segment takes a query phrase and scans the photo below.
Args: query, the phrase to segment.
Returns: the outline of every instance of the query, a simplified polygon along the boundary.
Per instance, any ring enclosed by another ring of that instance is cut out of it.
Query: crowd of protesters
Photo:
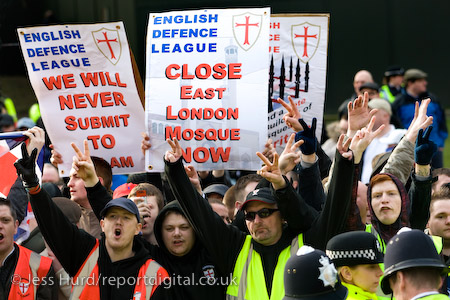
[[[427,91],[427,74],[421,70],[393,66],[386,69],[381,89],[368,70],[360,70],[354,77],[354,94],[340,105],[336,123],[327,125],[329,139],[321,145],[316,135],[316,119],[307,125],[292,99],[278,101],[286,110],[283,120],[294,131],[282,153],[277,153],[270,139],[258,155],[263,165],[259,171],[246,173],[220,170],[200,172],[183,163],[181,146],[177,140],[167,140],[167,150],[164,157],[165,172],[161,174],[130,174],[126,183],[115,186],[111,166],[103,158],[91,156],[87,140],[80,149],[73,142],[74,156],[69,179],[60,178],[57,169],[62,162],[61,154],[52,149],[40,180],[36,173],[35,163],[37,154],[46,145],[52,148],[44,130],[29,118],[15,119],[5,109],[0,116],[0,131],[22,130],[30,142],[22,144],[22,158],[14,164],[19,175],[7,198],[0,198],[0,294],[2,299],[311,299],[448,299],[450,284],[448,277],[450,258],[450,169],[443,167],[443,149],[447,134],[445,112],[434,95]],[[145,151],[151,148],[151,139],[146,135],[134,145]],[[19,224],[25,219],[29,231],[18,237]]]

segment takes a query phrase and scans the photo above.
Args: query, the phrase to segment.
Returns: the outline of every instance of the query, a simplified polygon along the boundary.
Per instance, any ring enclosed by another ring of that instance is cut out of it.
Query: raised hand
[[[350,145],[350,149],[353,151],[354,157],[354,162],[359,163],[362,157],[363,153],[372,140],[378,136],[383,130],[385,126],[384,124],[379,127],[376,131],[372,131],[374,126],[376,117],[374,115],[370,121],[367,127],[363,128],[356,133]]]
[[[432,100],[428,98],[421,101],[420,106],[416,100],[415,105],[415,112],[414,117],[408,128],[407,132],[405,136],[411,143],[415,143],[418,133],[420,129],[425,129],[433,123],[433,116],[427,116],[427,110],[428,106],[431,101]]]
[[[143,154],[145,155],[145,151],[149,150],[151,147],[150,138],[147,133],[143,132],[142,131],[141,135],[143,139],[141,142],[141,149]]]
[[[366,91],[363,96],[358,96],[358,98],[353,101],[348,103],[348,124],[347,137],[353,137],[356,133],[356,132],[368,124],[372,117],[379,110],[375,109],[370,110],[368,106],[369,98],[368,94]]]
[[[22,143],[21,149],[22,151],[22,158],[15,162],[14,165],[17,171],[17,172],[24,184],[25,188],[30,189],[39,186],[39,180],[36,174],[35,167],[35,163],[37,155],[37,148],[34,148],[29,156],[25,143]]]
[[[287,112],[288,113],[284,114],[283,119],[288,127],[293,129],[297,132],[303,130],[303,128],[301,124],[300,124],[298,120],[302,118],[302,117],[297,107],[291,97],[292,96],[288,96],[288,99],[290,103],[290,106],[281,99],[277,99],[277,103],[281,104],[287,111]]]
[[[271,161],[273,161],[273,156],[276,152],[276,150],[274,146],[273,147],[273,143],[272,139],[269,138],[266,143],[265,146],[264,150],[263,150],[262,154],[266,157]]]
[[[177,139],[174,139],[173,141],[169,139],[165,140],[168,142],[171,147],[171,150],[166,151],[165,156],[165,160],[173,163],[179,160],[182,155],[182,150]]]
[[[352,138],[348,138],[344,143],[345,135],[343,134],[341,134],[337,142],[337,146],[336,146],[339,153],[345,158],[349,160],[351,160],[353,156],[353,154],[351,150],[349,150],[349,147],[352,140]]]
[[[151,217],[151,212],[150,205],[147,203],[143,201],[139,203],[137,203],[137,205],[139,212],[141,220],[141,222],[144,222],[144,218],[149,217]]]
[[[257,173],[272,183],[272,186],[277,190],[285,187],[286,183],[282,175],[278,165],[278,154],[275,154],[274,157],[273,163],[270,162],[262,153],[258,152],[256,153],[264,163],[265,164]]]
[[[284,149],[279,158],[278,164],[282,174],[286,174],[290,171],[294,169],[294,168],[301,160],[301,154],[302,154],[299,150],[300,145],[301,145],[305,142],[302,140],[297,141],[299,142],[294,143],[295,135],[296,134],[292,133],[288,140],[288,141]]]
[[[54,149],[54,145],[52,143],[49,147],[52,149],[51,152],[52,155],[51,156],[50,160],[51,164],[55,166],[57,168],[59,164],[63,164],[62,155]]]
[[[191,165],[189,165],[184,167],[187,175],[188,175],[189,178],[191,183],[199,193],[200,194],[202,194],[202,190],[199,177],[197,172],[193,166]]]
[[[304,140],[304,142],[300,147],[300,149],[303,155],[310,155],[315,154],[317,150],[316,127],[317,119],[313,117],[311,129],[308,127],[306,123],[303,119],[299,119],[299,122],[302,126],[303,130],[298,132],[295,136],[295,141]]]
[[[29,138],[29,142],[27,147],[27,151],[30,156],[32,152],[36,147],[38,153],[40,152],[43,147],[45,143],[45,133],[43,129],[39,127],[36,126],[28,130],[22,133],[26,136]]]
[[[84,139],[83,143],[84,147],[84,153],[72,142],[71,145],[75,152],[75,156],[73,158],[72,168],[76,173],[78,177],[82,179],[85,183],[85,187],[93,187],[99,180],[98,176],[97,176],[93,162],[90,156],[90,151],[88,145],[88,141]]]
[[[414,153],[415,159],[416,164],[421,165],[427,165],[431,164],[432,159],[437,151],[437,145],[433,141],[429,139],[430,134],[434,126],[428,126],[425,131],[422,129],[419,130],[418,135],[416,140],[416,144]]]

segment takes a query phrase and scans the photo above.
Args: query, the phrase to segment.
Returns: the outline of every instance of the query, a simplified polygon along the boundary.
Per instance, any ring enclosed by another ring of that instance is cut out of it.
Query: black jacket
[[[171,277],[171,291],[175,299],[206,299],[223,299],[225,294],[225,290],[228,284],[229,276],[223,275],[226,274],[214,264],[213,260],[208,250],[198,237],[194,246],[189,253],[181,257],[173,255],[168,251],[163,242],[162,235],[162,224],[168,211],[175,211],[184,216],[185,215],[178,201],[172,201],[165,206],[160,212],[154,223],[154,232],[159,246],[152,245],[141,237],[139,238],[150,252],[152,257],[166,269]],[[88,196],[92,208],[98,217],[100,212],[106,204],[111,198],[104,187],[98,182],[94,187],[87,188]],[[208,280],[212,275],[212,278]]]
[[[83,230],[79,229],[69,221],[44,190],[41,189],[40,193],[30,195],[30,201],[36,218],[42,234],[48,244],[63,267],[70,276],[75,276],[81,267],[96,243],[96,239]],[[120,285],[116,284],[119,277],[124,278],[127,282],[129,277],[137,277],[140,268],[150,256],[140,239],[135,237],[133,245],[134,256],[120,261],[112,262],[107,252],[105,245],[105,238],[103,234],[99,242],[99,257],[98,261],[99,271],[99,279],[105,278],[99,281],[101,299],[132,299],[135,285]],[[161,286],[156,289],[151,299],[166,299],[169,293],[167,289]],[[115,284],[108,284],[107,278],[115,277]]]
[[[344,221],[349,209],[353,168],[353,163],[342,158],[338,154],[336,173],[339,168],[339,175],[335,177],[332,184],[336,190],[335,198],[342,200],[339,202],[327,201],[322,214],[318,215],[317,211],[305,203],[301,196],[296,193],[289,184],[283,189],[273,191],[281,213],[288,226],[284,228],[282,237],[275,245],[268,247],[263,246],[252,240],[255,251],[260,252],[264,267],[267,291],[270,291],[273,274],[278,256],[283,249],[290,245],[293,238],[301,232],[305,232],[304,239],[305,243],[324,249],[329,238],[343,231],[345,226]],[[177,198],[200,239],[205,245],[213,257],[216,266],[226,274],[233,273],[235,263],[247,235],[237,228],[232,226],[227,226],[218,215],[214,213],[208,202],[193,188],[185,172],[181,159],[174,163],[165,162],[165,170],[174,194]]]

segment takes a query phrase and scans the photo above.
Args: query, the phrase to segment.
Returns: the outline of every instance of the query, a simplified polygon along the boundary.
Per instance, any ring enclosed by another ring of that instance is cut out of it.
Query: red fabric
[[[122,197],[127,197],[130,193],[133,188],[137,186],[137,184],[131,183],[124,183],[116,188],[114,191],[113,195],[113,199],[119,198]]]
[[[80,279],[80,282],[76,282],[80,273],[85,266],[90,257],[97,248],[98,248],[99,244],[98,239],[97,242],[76,275],[73,277],[73,282],[77,284],[83,284],[84,286],[79,298],[80,300],[83,299],[89,300],[94,299],[100,299],[100,289],[98,284],[99,278],[99,268],[97,263],[89,275],[88,279]],[[149,258],[140,268],[138,274],[139,279],[146,279],[144,280],[138,280],[137,279],[133,295],[137,295],[135,294],[145,295],[147,286],[145,280],[154,280],[149,282],[154,284],[150,296],[151,297],[158,286],[167,278],[170,278],[167,272],[163,267],[159,267],[155,278],[145,278],[145,274],[151,262],[155,261]]]
[[[17,264],[14,273],[12,281],[8,299],[35,299],[33,283],[35,283],[37,279],[33,279],[32,271],[30,265],[30,256],[32,251],[19,245],[19,256]],[[36,272],[39,278],[37,285],[38,286],[42,280],[48,273],[50,269],[52,262],[50,258],[41,256],[39,268]]]

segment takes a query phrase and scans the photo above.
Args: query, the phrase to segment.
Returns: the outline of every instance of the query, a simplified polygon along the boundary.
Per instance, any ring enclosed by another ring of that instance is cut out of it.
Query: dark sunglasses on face
[[[264,208],[260,210],[255,212],[246,212],[245,215],[245,219],[248,221],[254,221],[257,215],[261,218],[266,218],[270,216],[272,214],[277,211],[279,211],[279,209],[274,209]]]

